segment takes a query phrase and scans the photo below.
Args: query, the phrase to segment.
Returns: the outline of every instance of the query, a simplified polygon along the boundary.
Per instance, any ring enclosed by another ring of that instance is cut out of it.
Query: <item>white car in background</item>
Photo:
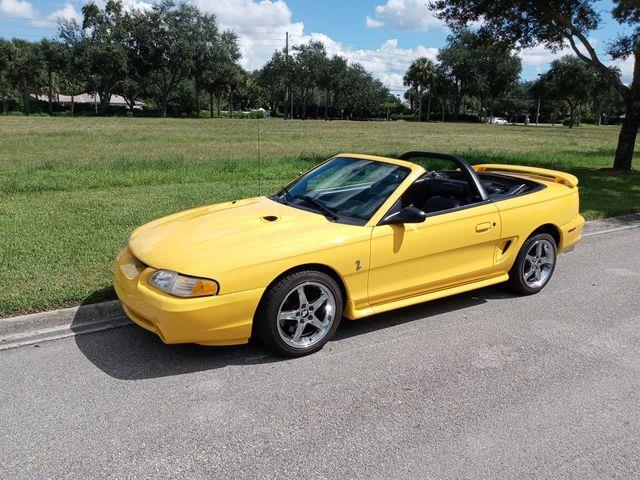
[[[490,124],[504,125],[508,125],[509,123],[507,120],[501,117],[491,117],[489,121]]]

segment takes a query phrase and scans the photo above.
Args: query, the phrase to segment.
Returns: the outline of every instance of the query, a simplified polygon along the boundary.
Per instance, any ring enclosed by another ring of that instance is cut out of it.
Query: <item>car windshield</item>
[[[276,199],[295,207],[309,209],[322,214],[333,220],[357,224],[365,224],[409,174],[408,168],[382,162],[346,157],[336,157],[302,176],[277,194]]]

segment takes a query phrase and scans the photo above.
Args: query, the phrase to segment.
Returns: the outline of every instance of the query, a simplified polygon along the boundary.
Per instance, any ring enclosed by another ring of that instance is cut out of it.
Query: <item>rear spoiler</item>
[[[521,174],[529,176],[541,178],[541,179],[565,185],[571,188],[577,187],[578,183],[578,179],[576,176],[566,173],[549,169],[516,165],[494,164],[483,164],[479,165],[475,165],[472,167],[476,172],[481,173],[499,172]]]

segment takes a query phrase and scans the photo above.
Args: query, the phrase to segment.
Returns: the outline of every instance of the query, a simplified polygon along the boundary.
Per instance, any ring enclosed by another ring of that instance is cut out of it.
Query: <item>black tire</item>
[[[514,264],[509,272],[509,286],[515,292],[521,295],[530,295],[535,294],[542,290],[548,283],[553,275],[557,261],[557,248],[555,239],[551,235],[544,233],[539,233],[531,236],[525,241],[520,250]],[[528,252],[539,241],[546,242],[551,246],[549,253],[552,257],[553,262],[545,279],[537,285],[528,284],[525,280],[525,268],[529,262],[526,259]]]
[[[340,288],[332,277],[324,273],[313,270],[306,270],[292,273],[285,276],[272,285],[265,293],[255,316],[253,330],[257,338],[268,348],[275,353],[289,357],[298,357],[308,355],[319,350],[332,338],[340,323],[344,302]],[[278,325],[278,319],[280,307],[294,290],[308,282],[320,283],[330,291],[335,301],[335,309],[332,322],[324,335],[318,342],[307,348],[296,348],[286,343],[279,332]]]

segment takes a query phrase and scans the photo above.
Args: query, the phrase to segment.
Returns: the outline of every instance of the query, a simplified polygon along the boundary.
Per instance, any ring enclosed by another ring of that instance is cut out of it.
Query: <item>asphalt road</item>
[[[134,326],[0,352],[0,477],[4,479],[35,478],[438,478],[639,478],[640,468],[640,228],[586,238],[575,252],[562,256],[554,277],[544,292],[532,297],[514,297],[502,288],[490,288],[355,322],[343,322],[336,339],[316,355],[296,360],[280,360],[255,345],[226,348],[164,345],[152,335]]]

